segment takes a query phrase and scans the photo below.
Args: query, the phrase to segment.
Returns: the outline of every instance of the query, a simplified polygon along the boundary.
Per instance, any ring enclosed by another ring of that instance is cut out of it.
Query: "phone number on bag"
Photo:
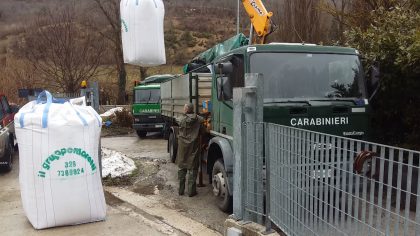
[[[74,169],[58,170],[57,172],[59,177],[62,177],[75,176],[84,174],[84,168],[76,168],[78,169]]]

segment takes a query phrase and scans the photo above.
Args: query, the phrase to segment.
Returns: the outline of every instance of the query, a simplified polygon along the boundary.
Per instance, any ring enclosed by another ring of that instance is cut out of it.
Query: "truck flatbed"
[[[193,73],[176,77],[161,84],[161,113],[167,121],[175,122],[180,119],[183,114],[183,108],[186,103],[193,103],[196,113],[200,113],[203,101],[209,101],[211,98],[211,86],[212,78],[210,73]]]

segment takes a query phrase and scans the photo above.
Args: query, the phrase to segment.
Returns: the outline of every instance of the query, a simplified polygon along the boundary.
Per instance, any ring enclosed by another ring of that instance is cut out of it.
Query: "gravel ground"
[[[123,153],[134,160],[138,168],[135,174],[132,175],[130,181],[114,182],[107,182],[108,185],[118,186],[136,193],[140,195],[159,202],[169,208],[179,211],[184,215],[201,223],[219,232],[223,232],[223,225],[225,220],[229,215],[222,212],[216,206],[210,185],[205,182],[206,187],[198,188],[198,195],[191,198],[187,196],[178,196],[177,191],[177,166],[169,161],[169,155],[167,152],[167,141],[162,138],[159,134],[152,134],[142,140],[133,134],[128,135],[113,137],[102,137],[102,146]],[[205,181],[209,178],[203,177]]]
[[[20,194],[19,179],[19,158],[17,153],[14,158],[14,166],[12,171],[7,173],[0,172],[0,222],[1,236],[69,236],[78,235],[85,236],[96,235],[113,236],[117,235],[132,236],[137,236],[141,231],[141,235],[162,236],[179,236],[190,235],[179,229],[171,226],[162,221],[158,218],[148,214],[137,207],[121,200],[106,192],[107,212],[107,217],[105,221],[85,224],[73,226],[59,227],[41,230],[35,230],[29,222],[22,207]]]

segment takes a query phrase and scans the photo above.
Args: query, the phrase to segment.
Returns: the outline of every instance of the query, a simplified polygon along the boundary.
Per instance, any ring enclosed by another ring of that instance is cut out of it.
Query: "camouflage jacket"
[[[200,155],[200,134],[206,131],[203,125],[204,119],[196,114],[186,114],[179,122],[178,147],[176,163],[180,168],[184,168],[189,169],[198,168]]]

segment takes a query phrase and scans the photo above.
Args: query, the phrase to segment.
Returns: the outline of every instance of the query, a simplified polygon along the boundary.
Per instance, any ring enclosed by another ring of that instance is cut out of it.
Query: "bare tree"
[[[85,29],[78,23],[77,18],[76,10],[74,5],[68,5],[62,9],[56,10],[48,9],[38,16],[33,25],[28,28],[23,41],[19,46],[19,54],[27,59],[49,85],[66,92],[76,92],[82,80],[88,80],[97,75],[104,49],[104,45],[95,33],[90,32]]]
[[[147,70],[148,72],[148,68],[146,67],[140,67],[140,79],[143,81],[148,75]]]
[[[330,33],[332,33],[336,36],[333,38],[337,40],[341,43],[345,42],[344,41],[344,32],[346,28],[347,24],[346,19],[348,17],[347,14],[349,8],[351,4],[351,0],[323,0],[319,6],[319,7],[321,11],[325,12],[333,17],[333,26]]]
[[[118,73],[118,98],[117,100],[118,104],[126,104],[126,95],[127,73],[125,68],[122,48],[121,27],[120,13],[119,4],[120,0],[93,0],[95,3],[97,8],[107,23],[105,29],[97,29],[100,34],[109,41],[112,48],[116,69]]]
[[[320,41],[324,40],[323,29],[320,12],[318,10],[318,5],[321,0],[301,0],[297,1],[291,0],[284,0],[284,3],[277,6],[277,13],[280,17],[281,24],[279,24],[279,29],[278,33],[280,39],[289,42],[304,42],[317,43]]]
[[[28,89],[38,88],[38,86],[41,86],[42,82],[31,64],[23,60],[18,59],[13,57],[8,57],[6,65],[4,67],[0,67],[0,93],[7,95],[10,102],[17,103],[22,103],[26,101],[18,97],[18,90],[22,88],[30,88]]]

